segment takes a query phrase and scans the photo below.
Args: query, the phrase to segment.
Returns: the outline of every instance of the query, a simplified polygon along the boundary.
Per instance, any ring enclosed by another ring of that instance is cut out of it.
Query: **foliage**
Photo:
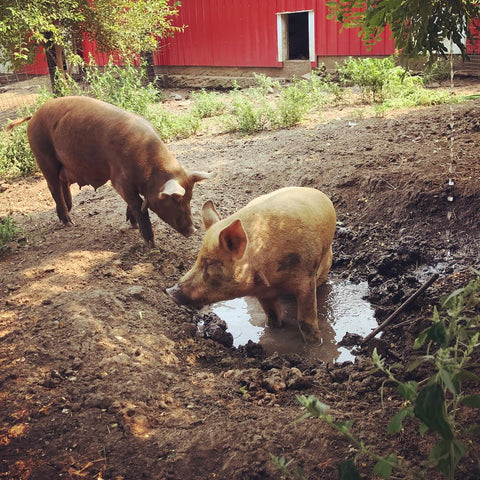
[[[92,62],[85,66],[84,81],[79,85],[68,75],[61,77],[58,72],[58,91],[62,96],[73,95],[89,95],[141,115],[151,122],[165,141],[191,136],[202,128],[202,119],[213,117],[223,131],[238,131],[248,134],[267,129],[285,128],[302,122],[310,114],[320,111],[325,105],[342,102],[346,88],[336,82],[321,69],[311,72],[309,78],[296,79],[291,83],[284,85],[264,75],[255,75],[256,85],[243,90],[237,87],[229,93],[221,94],[217,92],[202,90],[191,93],[192,107],[181,113],[170,112],[161,102],[161,93],[146,81],[145,65],[137,67],[131,65],[121,66],[115,65],[112,58],[105,67],[100,68]],[[338,69],[343,82],[360,86],[364,101],[370,102],[377,100],[373,111],[379,115],[388,109],[462,101],[464,97],[451,95],[448,91],[424,88],[422,77],[411,75],[401,67],[395,65],[395,59],[390,57],[383,59],[350,59]],[[0,175],[13,176],[27,175],[37,168],[26,138],[26,125],[16,127],[11,133],[0,132]],[[45,90],[30,111],[34,111],[52,95]],[[361,111],[356,110],[355,114],[361,115]]]
[[[302,468],[291,469],[291,465],[294,461],[293,459],[287,460],[283,455],[279,457],[275,456],[276,455],[271,454],[270,459],[277,470],[281,472],[286,478],[290,478],[296,480],[305,480],[306,478],[305,474]]]
[[[149,105],[159,100],[159,93],[152,84],[146,84],[146,71],[144,66],[136,67],[132,65],[120,66],[114,64],[111,57],[109,63],[101,70],[92,62],[85,67],[84,81],[88,86],[88,94],[96,98],[133,112],[140,114],[144,114]]]
[[[365,445],[363,441],[357,438],[352,432],[353,421],[350,420],[341,422],[334,419],[330,413],[330,407],[320,401],[313,395],[306,397],[302,395],[297,398],[306,411],[303,417],[305,418],[309,416],[322,419],[335,429],[347,437],[353,444],[357,452],[353,460],[344,460],[338,466],[339,480],[360,480],[360,476],[355,465],[358,458],[362,456],[369,456],[377,462],[374,468],[374,474],[382,478],[389,478],[394,469],[403,469],[396,455],[392,454],[385,457],[378,456],[370,447]]]
[[[193,103],[193,109],[195,114],[201,118],[207,118],[220,115],[225,111],[226,107],[225,103],[221,100],[216,92],[212,91],[208,93],[204,88],[199,92],[192,91],[191,96]]]
[[[311,89],[306,81],[299,82],[295,80],[292,84],[282,89],[278,100],[276,106],[278,117],[276,124],[281,127],[294,125],[301,122],[304,118],[306,114],[312,107],[312,100],[310,96]]]
[[[376,109],[377,113],[386,109],[433,105],[462,101],[461,97],[454,97],[445,90],[426,89],[422,77],[411,74],[402,67],[396,66],[394,57],[381,58],[350,58],[338,67],[339,75],[343,83],[356,85],[360,88],[363,101],[377,103]]]
[[[26,133],[27,125],[23,124],[16,127],[9,132],[4,130],[0,131],[0,175],[4,177],[11,177],[26,176],[31,174],[38,169],[29,145]]]
[[[396,47],[401,53],[402,58],[407,59],[424,56],[432,61],[439,56],[445,56],[449,49],[449,45],[445,40],[452,40],[453,44],[460,49],[462,57],[466,58],[465,41],[465,33],[470,37],[469,27],[471,20],[480,16],[480,3],[476,0],[432,0],[417,2],[407,2],[403,0],[354,0],[346,2],[342,0],[333,0],[326,2],[329,9],[328,18],[333,18],[340,22],[347,28],[360,28],[359,34],[366,45],[371,46],[380,40],[383,32],[388,24],[391,31]]]
[[[431,325],[420,333],[414,344],[414,349],[426,348],[425,354],[408,367],[408,371],[416,370],[422,365],[430,365],[428,376],[419,382],[412,380],[404,382],[396,377],[394,370],[400,366],[389,367],[375,350],[372,357],[376,369],[386,375],[388,381],[396,385],[397,391],[403,400],[403,405],[391,420],[387,428],[389,434],[400,433],[405,418],[415,418],[420,421],[420,434],[429,429],[437,435],[437,442],[430,451],[429,464],[434,465],[448,479],[453,479],[459,462],[467,453],[468,443],[464,440],[468,433],[480,425],[474,423],[464,426],[459,424],[457,418],[461,408],[480,408],[480,395],[467,395],[462,388],[465,381],[478,384],[480,379],[473,371],[475,353],[480,345],[480,272],[476,272],[478,276],[464,287],[453,292],[442,301],[440,310],[435,307]],[[382,478],[390,478],[393,469],[404,469],[395,453],[381,458],[352,434],[351,428],[353,424],[351,420],[343,422],[335,421],[329,412],[329,408],[313,396],[307,398],[302,396],[299,400],[306,410],[308,415],[321,418],[346,436],[355,446],[357,453],[353,461],[346,460],[342,466],[348,470],[349,474],[343,477],[340,469],[340,480],[350,478],[360,478],[354,464],[360,455],[368,455],[377,461],[373,472]],[[422,472],[410,472],[414,477],[423,478]],[[468,418],[478,418],[478,415],[469,415]]]
[[[195,134],[200,127],[201,123],[201,118],[193,112],[188,112],[184,114],[180,114],[168,111],[162,106],[162,105],[158,104],[148,109],[144,115],[154,126],[157,130],[161,138],[166,141],[168,140],[186,138]]]
[[[18,228],[14,220],[9,216],[6,217],[0,220],[0,254],[2,254],[5,249],[7,244],[16,236],[18,232]]]
[[[273,117],[273,108],[261,91],[254,88],[250,88],[244,93],[237,91],[233,91],[230,113],[231,113],[230,128],[233,131],[240,131],[246,133],[258,132],[267,128],[271,125],[271,121]]]
[[[83,34],[96,43],[97,48],[101,51],[117,52],[119,57],[128,58],[139,55],[143,52],[152,52],[157,48],[158,39],[182,29],[172,25],[172,19],[178,12],[179,2],[171,2],[167,0],[117,0],[113,2],[109,0],[63,0],[59,3],[48,0],[33,0],[26,2],[19,2],[15,0],[2,0],[0,7],[0,63],[13,63],[15,68],[33,62],[39,47],[53,53],[50,57],[55,61],[58,68],[63,72],[63,59],[78,63],[80,59],[78,54],[81,44]]]
[[[386,84],[392,77],[401,78],[406,72],[400,67],[396,67],[394,59],[392,56],[384,58],[354,58],[350,57],[343,65],[338,66],[340,78],[344,83],[350,82],[360,87],[364,100],[376,102],[383,100],[383,89]]]

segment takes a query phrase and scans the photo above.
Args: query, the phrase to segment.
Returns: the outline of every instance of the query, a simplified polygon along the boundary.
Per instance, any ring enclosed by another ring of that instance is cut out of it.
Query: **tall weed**
[[[27,128],[27,124],[23,124],[13,128],[9,133],[4,130],[0,131],[0,175],[5,178],[10,177],[16,177],[27,176],[38,170],[36,162],[29,145],[26,132]]]
[[[96,98],[107,102],[134,113],[143,114],[150,104],[157,102],[160,99],[158,90],[151,84],[146,84],[146,71],[144,67],[136,67],[132,65],[120,66],[115,65],[111,58],[108,65],[104,66],[102,71],[99,67],[94,64],[85,66],[85,70],[84,81],[87,85],[87,94]]]
[[[216,116],[220,115],[225,111],[227,107],[225,102],[220,99],[218,94],[214,91],[208,92],[204,88],[199,92],[191,91],[191,98],[193,101],[193,105],[192,109],[194,114],[201,118],[207,118]]]
[[[404,71],[401,67],[396,67],[395,62],[393,57],[387,57],[382,59],[374,58],[354,58],[350,57],[344,64],[337,66],[341,81],[347,84],[351,84],[356,85],[360,88],[364,102],[382,102],[384,97],[383,86],[390,80],[392,76],[399,76],[403,75]]]
[[[475,372],[480,344],[480,271],[477,277],[442,300],[440,308],[434,309],[431,325],[422,331],[414,343],[413,348],[425,352],[405,371],[410,372],[417,370],[416,380],[399,381],[397,372],[406,369],[403,365],[388,366],[375,350],[372,356],[374,367],[386,376],[386,381],[394,385],[403,402],[401,408],[392,418],[387,427],[387,433],[392,435],[401,432],[405,418],[417,419],[419,426],[419,432],[422,436],[430,429],[436,442],[431,448],[427,462],[418,470],[412,471],[402,464],[401,456],[393,453],[381,457],[352,432],[353,420],[342,422],[336,421],[330,412],[330,408],[313,396],[297,398],[306,410],[305,416],[319,417],[347,437],[354,446],[356,453],[354,460],[346,459],[339,464],[339,480],[360,478],[355,463],[364,455],[376,460],[373,474],[388,480],[396,469],[413,478],[427,478],[428,468],[434,465],[447,479],[454,480],[459,463],[473,445],[471,440],[480,427],[478,412],[480,405],[480,394],[467,394],[464,388],[466,381],[472,386],[479,384],[480,379]],[[466,411],[462,418],[470,419],[469,423],[459,421],[461,409]]]

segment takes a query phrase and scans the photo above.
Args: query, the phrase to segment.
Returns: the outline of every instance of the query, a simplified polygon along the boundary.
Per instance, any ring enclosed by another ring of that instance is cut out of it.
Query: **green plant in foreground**
[[[4,130],[0,131],[0,175],[4,177],[13,177],[26,176],[31,174],[37,170],[37,165],[29,146],[26,132],[27,128],[27,124],[23,124],[14,128],[8,132]]]
[[[3,219],[0,219],[0,255],[5,249],[7,244],[17,235],[18,231],[17,225],[13,219],[9,215]]]
[[[479,383],[479,377],[473,371],[473,364],[474,353],[479,346],[480,306],[480,276],[477,271],[477,277],[462,288],[455,291],[442,300],[440,310],[435,307],[431,325],[423,331],[415,341],[414,349],[426,347],[426,353],[409,367],[408,372],[416,369],[421,365],[429,363],[431,375],[420,381],[400,381],[393,372],[398,366],[388,367],[375,350],[372,357],[376,369],[386,375],[387,381],[396,385],[397,391],[404,400],[402,408],[393,417],[387,427],[387,433],[392,434],[400,432],[404,418],[415,418],[420,421],[420,433],[424,434],[428,429],[440,437],[431,450],[425,468],[433,465],[448,479],[453,479],[459,462],[466,454],[468,449],[465,437],[480,426],[471,423],[467,426],[459,425],[457,418],[461,407],[480,409],[480,395],[466,395],[462,389],[463,382]],[[357,453],[354,461],[346,460],[339,467],[339,480],[360,478],[355,465],[355,460],[362,455],[366,455],[376,460],[374,473],[382,478],[389,478],[394,470],[406,471],[394,452],[386,457],[379,456],[352,433],[351,429],[353,421],[338,422],[330,415],[328,406],[322,403],[314,396],[302,396],[297,398],[307,411],[306,416],[321,418],[334,428],[344,434],[355,446]],[[424,478],[423,472],[407,472],[415,477]]]
[[[277,470],[279,470],[282,474],[288,478],[291,478],[297,480],[303,480],[306,478],[304,472],[302,468],[290,469],[291,465],[294,461],[293,459],[287,460],[283,455],[279,457],[274,455],[270,454],[270,459]]]

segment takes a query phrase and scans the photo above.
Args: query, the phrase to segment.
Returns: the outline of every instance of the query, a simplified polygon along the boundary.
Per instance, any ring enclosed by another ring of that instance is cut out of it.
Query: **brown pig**
[[[313,188],[297,187],[287,187],[256,198],[236,213],[221,221],[211,201],[204,204],[202,214],[206,233],[195,264],[180,280],[178,284],[166,290],[177,303],[198,307],[220,301],[245,296],[252,296],[258,299],[267,316],[268,325],[281,326],[281,297],[292,294],[297,300],[297,320],[305,341],[319,340],[320,336],[317,317],[316,287],[326,281],[332,262],[332,241],[336,226],[336,214],[331,201],[325,194]]]
[[[92,185],[95,189],[109,181],[127,203],[127,218],[135,228],[139,225],[141,234],[146,242],[153,246],[154,236],[148,213],[149,208],[181,234],[188,236],[194,231],[190,207],[193,185],[198,181],[213,177],[212,173],[197,172],[187,173],[167,148],[152,125],[144,118],[99,100],[80,96],[50,99],[32,116],[14,122],[12,126],[30,120],[27,131],[30,146],[56,204],[57,215],[64,224],[72,224],[69,212],[72,206],[71,184],[77,182],[79,186]]]

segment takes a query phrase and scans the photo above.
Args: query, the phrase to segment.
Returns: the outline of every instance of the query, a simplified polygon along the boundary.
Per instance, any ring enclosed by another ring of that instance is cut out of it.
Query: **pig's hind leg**
[[[128,206],[127,205],[126,216],[126,220],[130,222],[132,228],[134,229],[138,229],[138,223],[130,207]]]
[[[296,292],[294,293],[297,303],[297,321],[305,343],[313,343],[321,340],[320,330],[318,326],[317,309],[316,284],[316,278],[307,278],[305,281],[298,284]]]
[[[55,202],[57,215],[64,225],[74,225],[68,213],[72,206],[72,199],[68,183],[63,177],[63,166],[58,162],[53,154],[52,155],[39,151],[34,152],[38,164],[47,182],[48,187]]]
[[[273,327],[279,327],[282,325],[281,310],[281,304],[278,298],[271,298],[267,299],[263,298],[258,298],[258,300],[267,317],[267,322],[268,326]]]
[[[131,223],[132,227],[138,225],[142,236],[147,244],[152,247],[154,246],[154,236],[152,227],[147,209],[142,210],[142,205],[143,201],[138,193],[128,186],[126,187],[116,178],[112,178],[111,181],[113,186],[116,190],[127,203],[127,218]]]

